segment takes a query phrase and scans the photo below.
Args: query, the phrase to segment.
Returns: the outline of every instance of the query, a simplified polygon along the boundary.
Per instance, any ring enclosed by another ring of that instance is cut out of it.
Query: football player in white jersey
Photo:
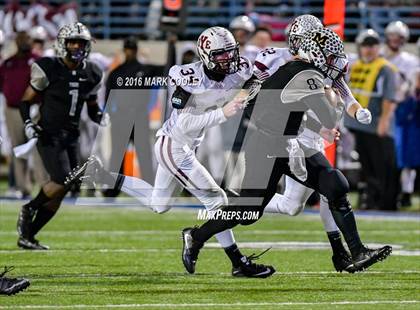
[[[287,26],[288,48],[268,48],[259,53],[254,63],[254,74],[261,80],[265,80],[278,70],[278,68],[294,58],[297,55],[300,44],[306,32],[316,28],[323,28],[321,21],[313,15],[302,15],[297,17]],[[314,190],[305,186],[288,176],[285,176],[285,189],[284,194],[276,194],[265,208],[265,212],[278,213],[295,216],[302,212],[308,199],[314,191]],[[343,246],[341,239],[339,230],[333,218],[330,210],[326,198],[322,196],[320,204],[320,213],[322,221],[333,251],[332,261],[337,271],[353,271],[351,257]],[[352,116],[357,118],[361,123],[369,123],[371,119],[370,113],[367,109],[363,109],[351,94],[350,90],[342,78],[340,80],[333,83],[333,87],[338,85],[344,99],[347,112]],[[308,147],[324,152],[324,138],[328,138],[332,143],[338,131],[330,130],[321,127],[318,132],[305,128],[298,138],[299,142]],[[310,110],[306,113],[317,120],[316,115]],[[331,85],[331,80],[327,80],[325,83]]]
[[[150,207],[157,213],[165,213],[171,208],[170,200],[177,184],[181,185],[201,201],[208,211],[214,211],[228,203],[227,195],[218,185],[210,174],[196,158],[195,150],[200,144],[207,129],[222,123],[242,109],[244,99],[236,96],[244,84],[252,75],[252,64],[248,59],[239,55],[239,46],[233,36],[227,29],[220,27],[210,27],[199,36],[197,43],[197,51],[201,61],[189,64],[173,66],[169,71],[168,92],[168,98],[174,109],[168,119],[157,133],[157,140],[155,144],[155,153],[158,165],[155,181],[150,200],[145,202]],[[253,263],[254,256],[246,256],[241,254],[235,242],[232,231],[228,229],[215,236],[232,262],[232,276],[266,278],[275,272],[274,267]],[[66,184],[73,181],[82,175],[96,174],[96,181],[108,184],[116,184],[122,191],[143,201],[147,200],[147,191],[151,186],[139,179],[115,174],[109,174],[100,168],[100,164],[94,159],[72,173]],[[195,273],[195,268],[187,268],[188,273]],[[94,171],[88,171],[90,163]]]
[[[390,23],[389,23],[385,29],[386,45],[384,56],[393,64],[398,68],[400,81],[398,88],[397,94],[399,102],[403,101],[407,96],[411,87],[412,81],[415,81],[415,76],[416,72],[419,68],[419,58],[414,55],[402,50],[402,48],[409,38],[410,34],[408,26],[401,21],[395,21]],[[399,202],[401,206],[407,206],[411,205],[411,201],[410,197],[414,190],[416,175],[416,170],[404,166],[401,172],[401,189],[402,193]]]

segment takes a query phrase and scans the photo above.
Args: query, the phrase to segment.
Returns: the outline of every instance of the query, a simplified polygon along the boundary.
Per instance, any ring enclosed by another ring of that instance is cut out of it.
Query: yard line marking
[[[51,249],[47,251],[29,251],[20,249],[6,250],[0,250],[0,254],[31,254],[46,255],[66,253],[141,253],[176,252],[181,251],[177,248],[113,248],[85,249],[81,248],[79,249]],[[271,247],[273,251],[287,251],[291,250],[295,251],[310,250],[329,250],[329,246],[327,243],[317,242],[242,242],[237,245],[242,248],[254,249],[258,249]],[[420,250],[416,249],[412,250],[402,250],[402,245],[392,245],[394,249],[392,256],[420,256]],[[210,243],[204,247],[213,250],[219,250],[221,246],[217,243]],[[382,246],[379,244],[367,244],[374,247]]]
[[[43,235],[48,236],[63,236],[86,235],[111,235],[109,236],[123,235],[176,235],[181,232],[177,230],[165,230],[161,231],[157,230],[116,230],[112,231],[106,230],[87,230],[83,231],[77,230],[69,230],[65,231],[59,230],[47,230],[42,232]],[[325,235],[325,231],[320,230],[253,230],[251,231],[237,231],[237,235],[308,235]],[[404,230],[400,231],[380,230],[360,230],[360,232],[378,235],[394,235],[398,234],[405,235],[420,235],[420,230]],[[0,236],[16,236],[16,231],[0,231]]]
[[[323,302],[264,302],[260,303],[256,302],[244,303],[194,303],[188,304],[184,303],[180,304],[174,303],[144,304],[116,304],[94,305],[81,304],[75,305],[33,305],[11,306],[0,307],[0,309],[65,309],[70,308],[74,309],[89,308],[154,308],[171,307],[169,308],[181,307],[245,307],[254,307],[258,306],[262,307],[267,306],[304,306],[327,305],[356,305],[399,304],[415,304],[420,303],[420,300],[374,300],[372,301],[345,301]]]
[[[133,273],[119,274],[100,274],[96,273],[92,274],[53,274],[49,275],[39,274],[29,274],[33,278],[39,279],[60,278],[93,278],[120,279],[144,276],[151,277],[149,276],[157,277],[161,276],[168,277],[166,276],[177,277],[190,277],[186,272],[167,272],[163,273],[149,272],[131,272]],[[306,271],[286,272],[277,271],[272,276],[293,276],[297,275],[302,276],[308,275],[313,276],[320,276],[331,275],[339,276],[343,275],[335,271]],[[420,271],[416,270],[402,270],[400,271],[368,271],[356,274],[359,276],[366,276],[374,274],[377,275],[401,275],[420,274]],[[231,273],[225,273],[196,273],[196,276],[227,276],[231,277]]]

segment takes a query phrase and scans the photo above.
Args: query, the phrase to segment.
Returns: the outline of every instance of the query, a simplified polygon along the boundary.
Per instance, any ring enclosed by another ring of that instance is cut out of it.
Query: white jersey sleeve
[[[31,70],[30,85],[35,89],[38,91],[42,91],[46,88],[48,87],[49,83],[48,77],[47,76],[43,69],[35,62],[31,65]]]
[[[287,62],[291,60],[293,57],[287,48],[278,48],[270,47],[261,51],[257,56],[255,60],[253,70],[253,74],[261,80],[265,80],[266,79],[278,70],[279,67],[283,65]]]
[[[214,126],[218,125],[226,121],[226,117],[224,115],[222,108],[218,108],[212,111],[199,114],[192,114],[189,108],[182,109],[184,110],[179,110],[178,116],[177,125],[181,131],[187,134],[207,129]]]

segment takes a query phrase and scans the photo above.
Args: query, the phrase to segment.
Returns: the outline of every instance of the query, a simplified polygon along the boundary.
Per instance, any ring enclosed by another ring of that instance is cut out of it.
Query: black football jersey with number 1
[[[69,69],[59,57],[45,57],[38,60],[32,65],[31,72],[31,85],[35,90],[41,94],[40,118],[39,125],[47,132],[53,133],[62,130],[77,131],[79,127],[80,116],[83,105],[86,101],[96,100],[97,95],[97,91],[100,86],[102,76],[102,72],[96,64],[86,60],[73,70]]]

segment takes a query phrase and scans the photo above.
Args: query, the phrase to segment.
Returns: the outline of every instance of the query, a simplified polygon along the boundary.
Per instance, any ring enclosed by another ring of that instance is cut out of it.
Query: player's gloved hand
[[[39,125],[35,124],[30,120],[26,120],[25,123],[25,134],[28,139],[36,138],[40,136],[42,132],[42,128]]]
[[[370,124],[372,120],[371,112],[367,109],[363,108],[360,108],[356,111],[355,116],[356,120],[361,123],[364,124]]]
[[[233,116],[240,110],[244,108],[244,102],[245,98],[239,97],[235,97],[234,99],[225,105],[222,109],[223,112],[225,117],[228,118],[229,118]]]
[[[101,120],[99,124],[100,125],[98,126],[105,127],[109,126],[111,122],[110,119],[110,115],[108,113],[104,113],[102,116]]]
[[[336,140],[339,140],[340,134],[340,133],[337,129],[333,128],[334,129],[330,129],[323,127],[322,127],[319,133],[323,139],[324,139],[330,143],[332,143]]]

